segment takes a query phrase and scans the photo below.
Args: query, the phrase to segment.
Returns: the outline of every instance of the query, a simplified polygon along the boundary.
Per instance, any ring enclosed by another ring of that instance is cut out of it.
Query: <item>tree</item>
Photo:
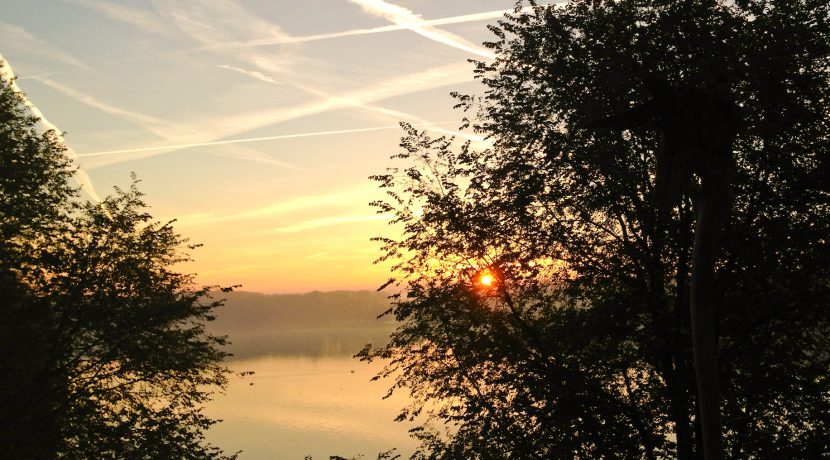
[[[65,215],[61,205],[73,193],[67,181],[71,176],[70,163],[54,132],[38,133],[35,128],[37,119],[29,114],[21,97],[12,90],[10,81],[3,78],[0,84],[0,291],[2,295],[0,331],[0,396],[0,428],[3,444],[11,457],[39,458],[54,450],[57,442],[57,428],[51,417],[51,407],[59,403],[60,394],[53,379],[41,380],[42,370],[49,366],[49,345],[47,341],[52,328],[52,314],[40,304],[33,304],[30,293],[20,284],[19,268],[31,266],[33,253],[37,250],[41,235],[50,233]],[[13,440],[32,440],[25,443]]]
[[[740,113],[732,150],[729,219],[722,230],[707,298],[713,307],[724,455],[728,458],[816,458],[830,454],[825,434],[830,428],[830,313],[825,300],[830,289],[830,124],[830,7],[824,2],[745,1],[731,2],[575,1],[557,7],[518,8],[493,28],[496,61],[476,64],[475,75],[487,88],[483,96],[457,95],[458,107],[471,114],[470,126],[489,137],[493,147],[482,151],[406,127],[398,157],[408,165],[374,177],[389,193],[389,199],[374,204],[403,229],[401,238],[381,238],[385,259],[396,261],[392,283],[400,287],[391,311],[402,324],[386,348],[363,351],[364,358],[391,358],[384,375],[396,377],[393,389],[407,389],[416,399],[400,418],[412,418],[426,410],[428,418],[415,433],[423,442],[418,458],[701,458],[703,453],[699,395],[693,365],[690,310],[693,247],[701,202],[701,170],[674,163],[696,175],[677,174],[673,184],[659,184],[661,140],[667,143],[667,125],[691,113],[689,98],[676,97],[674,106],[621,131],[597,132],[598,120],[651,104],[657,95],[647,84],[657,78],[672,90],[699,94],[716,85]],[[675,188],[678,199],[661,210],[654,189]],[[483,272],[495,279],[489,286],[480,281]]]
[[[0,84],[0,178],[0,317],[0,443],[9,458],[227,458],[220,450],[204,442],[204,431],[215,422],[202,414],[201,409],[214,390],[226,387],[228,371],[223,365],[225,338],[206,334],[205,325],[221,302],[209,300],[209,288],[195,286],[192,275],[178,273],[171,267],[188,259],[187,250],[195,248],[173,230],[172,222],[158,223],[148,214],[135,180],[129,190],[118,190],[100,203],[83,202],[68,181],[75,172],[59,136],[54,131],[38,132],[38,119],[29,113],[24,98],[5,77]]]
[[[689,303],[693,361],[695,372],[698,408],[704,457],[713,460],[722,458],[722,433],[718,385],[717,352],[717,299],[709,294],[717,292],[714,278],[722,230],[729,220],[732,202],[732,177],[735,167],[732,152],[739,120],[738,109],[728,92],[719,81],[712,79],[697,87],[673,88],[666,82],[647,75],[643,80],[654,98],[646,104],[590,124],[594,127],[640,128],[645,120],[656,120],[661,145],[656,154],[656,168],[651,199],[657,212],[656,225],[663,228],[668,211],[681,201],[689,183],[694,179],[696,187],[689,195],[693,198],[695,223],[689,282]]]

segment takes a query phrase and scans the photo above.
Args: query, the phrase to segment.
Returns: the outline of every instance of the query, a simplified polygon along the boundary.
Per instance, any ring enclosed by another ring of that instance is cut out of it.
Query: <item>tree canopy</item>
[[[0,79],[0,299],[0,444],[7,458],[177,458],[188,459],[227,458],[220,449],[206,444],[203,432],[215,422],[200,411],[213,392],[226,386],[228,370],[222,365],[224,338],[206,333],[205,326],[220,303],[209,298],[209,288],[195,285],[192,275],[178,273],[173,266],[188,259],[187,252],[195,247],[173,230],[172,222],[160,223],[151,218],[135,183],[98,203],[84,202],[69,181],[76,167],[66,155],[66,147],[54,130],[41,131],[21,94],[6,77]]]
[[[375,177],[390,198],[375,204],[381,212],[393,214],[402,236],[381,238],[385,260],[396,261],[391,284],[400,287],[391,312],[402,324],[387,347],[362,354],[393,360],[383,375],[394,376],[394,389],[410,391],[417,401],[401,413],[402,420],[428,411],[432,416],[415,433],[423,442],[417,458],[694,458],[703,452],[691,346],[689,285],[700,177],[682,183],[683,199],[663,217],[653,203],[661,120],[645,121],[635,128],[607,134],[590,128],[592,121],[645,104],[653,97],[644,83],[656,76],[676,88],[721,87],[738,108],[741,120],[733,146],[732,211],[723,232],[710,296],[717,307],[717,354],[725,453],[728,458],[818,458],[830,454],[830,311],[827,307],[830,281],[830,6],[825,1],[573,1],[551,7],[522,2],[493,28],[495,61],[476,63],[475,76],[485,86],[483,95],[455,95],[470,128],[487,136],[492,146],[483,150],[442,137],[436,139],[407,125],[398,158],[407,164]],[[489,286],[480,281],[483,272],[495,279]]]

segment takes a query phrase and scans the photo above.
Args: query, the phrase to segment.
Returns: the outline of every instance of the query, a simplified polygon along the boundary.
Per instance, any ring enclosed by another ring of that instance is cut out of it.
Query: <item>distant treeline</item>
[[[353,355],[368,342],[379,344],[386,341],[396,323],[390,318],[377,319],[389,306],[385,294],[372,291],[334,291],[274,295],[246,292],[231,292],[223,295],[227,303],[217,311],[217,318],[210,326],[212,332],[227,335],[232,343],[229,349],[238,359],[266,355],[308,355],[313,356],[336,355]]]
[[[317,291],[303,294],[278,294],[274,295],[246,292],[231,292],[222,295],[226,300],[225,306],[219,309],[215,325],[218,329],[229,330],[286,329],[333,326],[366,326],[377,325],[380,320],[376,318],[388,308],[389,302],[383,293],[372,291],[342,291],[322,292]],[[384,318],[385,322],[392,320]]]

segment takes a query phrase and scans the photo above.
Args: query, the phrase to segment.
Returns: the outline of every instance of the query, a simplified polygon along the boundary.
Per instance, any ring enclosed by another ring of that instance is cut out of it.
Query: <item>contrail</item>
[[[271,38],[259,39],[242,42],[234,42],[210,45],[205,46],[199,49],[216,50],[286,44],[302,43],[361,35],[367,35],[406,30],[410,30],[412,26],[397,24],[368,28],[354,29],[342,31],[310,35],[290,36],[278,38]],[[501,18],[506,14],[514,12],[514,10],[496,10],[478,13],[431,19],[419,18],[420,22],[417,24],[421,27],[428,27],[459,24],[491,20]],[[524,7],[519,11],[523,12],[532,10],[532,7]]]
[[[385,18],[396,24],[434,41],[481,56],[488,59],[495,59],[495,53],[475,45],[456,35],[425,24],[424,20],[409,9],[380,0],[350,0],[351,2],[359,5],[368,13]]]
[[[323,131],[291,134],[261,137],[234,139],[219,141],[167,145],[150,147],[126,149],[115,150],[87,153],[77,155],[80,157],[104,156],[131,153],[146,152],[160,150],[175,150],[207,146],[254,142],[285,139],[342,134],[374,131],[394,129],[398,129],[400,127],[396,125],[394,126],[384,126],[342,130]]]
[[[211,45],[204,48],[211,49],[219,49],[238,48],[285,44],[300,43],[354,36],[409,30],[408,26],[397,24],[389,25],[371,28],[354,29],[337,32],[326,33],[310,35],[292,36],[276,39],[272,38],[253,40],[242,42]],[[426,27],[458,24],[490,20],[502,17],[514,10],[496,10],[486,12],[432,19],[422,19],[420,25]]]
[[[421,126],[425,127],[429,130],[463,138],[479,143],[484,142],[484,137],[455,130],[449,130],[435,125],[415,115],[408,113],[372,105],[364,104],[356,100],[348,100],[354,107],[371,112],[394,117],[400,120],[411,120],[412,126]],[[253,71],[228,65],[221,65],[217,67],[237,72],[263,82],[276,85],[282,85],[277,81],[272,77],[257,71]],[[323,91],[318,90],[302,84],[293,83],[293,86],[325,99],[331,99],[334,97]]]
[[[453,65],[436,68],[383,81],[368,88],[362,88],[352,92],[320,102],[315,102],[293,107],[262,111],[254,114],[244,114],[223,119],[217,122],[206,125],[201,131],[205,137],[212,135],[211,139],[218,139],[254,129],[305,116],[329,111],[338,108],[353,106],[357,103],[364,104],[391,97],[440,86],[457,81],[463,70],[465,77],[467,72],[466,65]],[[366,128],[352,130],[324,131],[320,133],[304,133],[246,139],[233,139],[221,141],[209,140],[197,142],[183,142],[161,146],[125,149],[87,153],[79,156],[85,157],[114,155],[129,153],[145,153],[149,156],[160,154],[167,150],[182,148],[250,142],[296,137],[345,133],[386,129],[397,129],[397,125],[389,125],[380,127]]]
[[[249,70],[229,65],[223,64],[216,67],[237,72],[246,75],[250,77],[270,84],[277,85],[281,85],[283,84],[272,77],[262,73],[263,72]]]
[[[117,115],[146,129],[158,135],[162,136],[164,132],[157,127],[164,125],[164,121],[157,118],[139,113],[133,112],[109,105],[100,101],[88,94],[73,89],[42,76],[35,76],[30,78],[54,89],[65,95],[78,101],[88,106],[106,113]]]
[[[242,220],[249,219],[262,219],[293,212],[328,206],[339,206],[368,201],[371,194],[377,192],[376,188],[367,183],[362,183],[358,186],[347,189],[341,189],[333,193],[299,196],[257,208],[226,215],[204,214],[195,214],[180,216],[176,219],[179,226],[186,225],[200,225],[210,223]]]
[[[25,95],[16,84],[14,71],[6,59],[0,54],[0,77],[8,84],[12,91],[20,95],[23,100],[24,104],[34,116],[38,118],[39,120],[47,130],[53,130],[60,143],[66,147],[66,155],[75,162],[79,155],[70,147],[66,143],[61,130],[47,119],[41,112]],[[102,202],[94,188],[90,178],[86,172],[79,167],[75,172],[74,177],[80,186],[91,198],[97,202]]]

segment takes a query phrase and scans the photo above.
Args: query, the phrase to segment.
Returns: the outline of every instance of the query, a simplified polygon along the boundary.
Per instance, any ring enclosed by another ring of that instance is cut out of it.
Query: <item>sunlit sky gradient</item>
[[[449,91],[482,92],[466,59],[491,59],[491,53],[479,44],[492,38],[486,27],[514,5],[511,0],[307,0],[123,0],[0,0],[0,51],[16,72],[19,86],[48,120],[64,132],[99,195],[110,194],[113,186],[126,186],[134,170],[156,218],[178,218],[177,230],[203,245],[187,269],[199,273],[199,282],[220,285],[241,284],[245,290],[268,292],[375,288],[388,277],[388,267],[371,265],[380,252],[369,237],[394,233],[383,216],[377,216],[367,203],[381,196],[369,175],[382,172],[398,149],[400,120],[440,131],[454,131],[463,115],[453,110]]]

